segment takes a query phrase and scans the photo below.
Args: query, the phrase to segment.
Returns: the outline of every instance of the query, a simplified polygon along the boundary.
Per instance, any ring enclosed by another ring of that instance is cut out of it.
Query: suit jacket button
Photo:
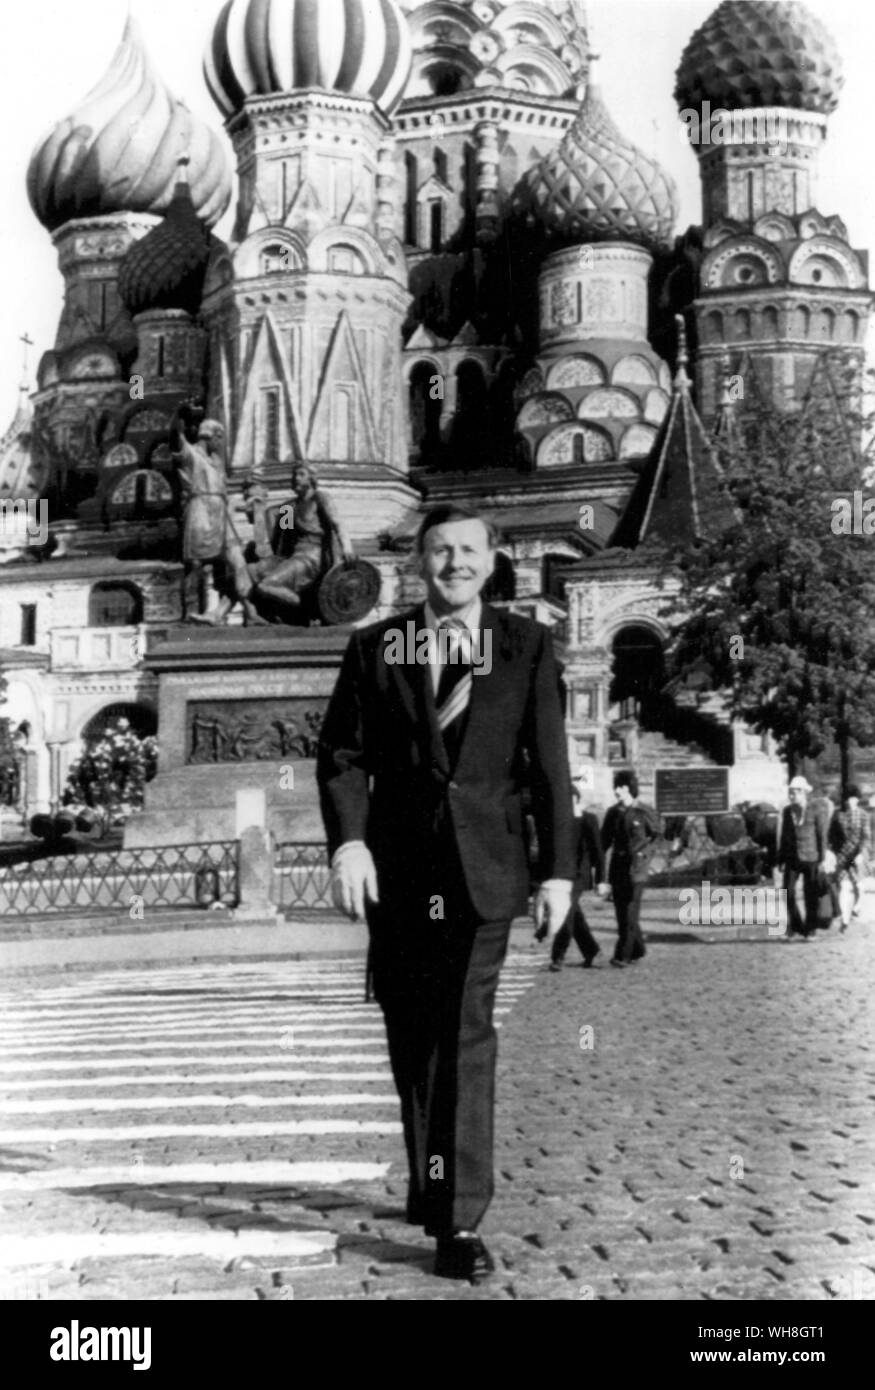
[[[455,790],[459,789],[459,784],[454,780],[450,780],[449,785],[450,789]]]

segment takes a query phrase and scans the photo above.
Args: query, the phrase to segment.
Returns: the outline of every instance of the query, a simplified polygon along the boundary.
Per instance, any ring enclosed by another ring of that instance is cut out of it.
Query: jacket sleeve
[[[529,777],[533,812],[539,847],[539,875],[542,881],[553,878],[573,880],[575,867],[575,847],[573,801],[564,722],[561,705],[558,674],[549,631],[543,627],[534,664],[524,725],[524,742],[530,758]]]
[[[334,691],[330,700],[321,732],[317,757],[317,777],[322,815],[330,858],[343,842],[365,839],[369,799],[370,764],[365,728],[365,672],[360,640],[355,634],[349,642]]]

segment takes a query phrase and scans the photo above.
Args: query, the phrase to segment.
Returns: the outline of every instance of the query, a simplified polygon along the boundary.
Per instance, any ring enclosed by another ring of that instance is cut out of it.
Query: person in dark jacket
[[[840,932],[846,931],[852,916],[858,915],[860,895],[859,877],[869,845],[869,818],[860,805],[860,790],[856,785],[850,784],[845,788],[843,809],[835,813],[829,825],[828,836],[829,847],[836,854],[836,872],[841,920]]]
[[[602,827],[602,846],[605,853],[612,851],[607,883],[599,884],[599,893],[606,894],[609,884],[612,890],[618,929],[618,940],[611,965],[621,968],[643,957],[646,951],[640,927],[640,906],[647,878],[652,842],[661,834],[661,821],[655,810],[638,800],[639,785],[635,772],[622,770],[614,775],[615,805],[609,809]]]
[[[790,782],[788,792],[790,803],[782,812],[778,849],[778,866],[784,870],[784,889],[786,893],[788,918],[787,937],[798,935],[803,939],[810,938],[816,930],[819,898],[822,890],[821,876],[826,870],[828,820],[823,801],[813,796],[813,788],[804,776],[796,776]],[[803,887],[804,915],[800,914],[796,899],[797,884],[801,877]]]
[[[568,915],[573,869],[572,796],[558,674],[550,631],[532,620],[483,603],[480,594],[495,565],[495,535],[488,522],[448,503],[424,516],[416,542],[427,599],[413,611],[352,633],[322,728],[317,773],[336,903],[353,919],[367,918],[374,992],[384,1014],[409,1163],[407,1218],[437,1239],[436,1274],[480,1283],[495,1266],[477,1231],[493,1194],[493,1135],[497,1038],[493,1023],[494,1000],[513,918],[527,910],[531,873],[523,827],[523,790],[529,789],[539,848],[541,884],[534,901],[535,924],[551,941]]]
[[[605,860],[602,848],[598,816],[582,809],[586,783],[579,774],[573,780],[576,838],[574,851],[575,873],[572,889],[572,905],[568,915],[553,942],[550,970],[558,972],[562,967],[572,936],[581,952],[584,968],[592,968],[601,951],[588,924],[580,902],[582,893],[595,889],[605,876]]]

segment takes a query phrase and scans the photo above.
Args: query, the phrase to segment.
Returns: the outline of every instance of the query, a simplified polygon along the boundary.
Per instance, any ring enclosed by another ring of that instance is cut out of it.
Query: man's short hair
[[[634,771],[628,770],[618,770],[613,777],[613,786],[616,789],[622,786],[627,786],[633,798],[637,797],[639,792],[639,785],[637,777]]]
[[[290,477],[294,478],[295,475],[300,472],[305,472],[314,484],[318,481],[317,475],[315,470],[310,464],[303,462],[297,462],[292,464]]]
[[[224,436],[224,427],[222,423],[214,419],[204,419],[200,424],[198,428],[197,435],[197,439],[210,439],[220,432]]]
[[[861,792],[859,786],[853,783],[849,783],[845,788],[844,793],[845,800],[852,798],[861,799]]]
[[[480,521],[486,529],[488,542],[490,549],[495,549],[498,537],[497,529],[489,519],[460,505],[449,503],[432,507],[423,518],[416,536],[416,552],[423,555],[425,537],[430,530],[438,526],[454,522],[469,521]]]

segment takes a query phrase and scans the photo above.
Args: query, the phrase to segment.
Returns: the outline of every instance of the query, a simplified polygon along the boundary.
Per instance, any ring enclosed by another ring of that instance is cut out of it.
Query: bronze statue
[[[274,610],[282,612],[285,621],[300,622],[304,597],[334,565],[353,562],[356,556],[330,496],[320,489],[313,467],[299,463],[293,467],[291,480],[294,498],[278,506],[269,506],[267,492],[259,474],[255,473],[247,487],[247,500],[254,531],[255,562],[249,566],[253,584],[252,600],[267,599]]]
[[[224,427],[217,421],[206,419],[199,424],[196,445],[188,442],[179,414],[174,422],[175,447],[171,444],[180,479],[185,510],[183,534],[183,559],[189,573],[201,577],[205,565],[211,565],[214,581],[221,597],[215,613],[209,616],[201,612],[186,614],[195,621],[221,625],[236,602],[241,602],[246,623],[262,623],[250,599],[253,583],[243,555],[243,547],[232,520],[224,462]]]

